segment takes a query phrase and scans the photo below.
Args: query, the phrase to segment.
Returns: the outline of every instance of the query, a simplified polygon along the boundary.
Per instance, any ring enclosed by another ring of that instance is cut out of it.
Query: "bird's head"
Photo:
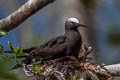
[[[69,18],[65,23],[65,28],[68,29],[77,29],[79,27],[88,27],[86,25],[80,24],[79,20],[76,18]]]

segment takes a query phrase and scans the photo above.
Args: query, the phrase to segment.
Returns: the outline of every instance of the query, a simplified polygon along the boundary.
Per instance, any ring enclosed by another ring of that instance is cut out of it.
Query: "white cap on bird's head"
[[[88,27],[86,25],[82,24],[80,24],[79,20],[76,18],[68,18],[68,19],[65,23],[65,28],[68,29],[77,29],[77,27]]]
[[[80,23],[78,19],[76,18],[69,18],[68,21],[78,23]]]

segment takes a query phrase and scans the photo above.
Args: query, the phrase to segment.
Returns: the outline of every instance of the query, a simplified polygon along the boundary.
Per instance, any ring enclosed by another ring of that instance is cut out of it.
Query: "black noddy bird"
[[[65,23],[65,31],[64,35],[60,36],[57,37],[50,40],[44,44],[38,47],[34,47],[27,49],[24,50],[24,52],[26,52],[30,54],[25,60],[22,61],[27,64],[31,63],[32,59],[36,57],[40,57],[47,58],[47,57],[52,59],[68,56],[75,56],[77,58],[79,54],[80,49],[82,44],[82,39],[80,34],[77,28],[80,27],[87,27],[86,25],[80,24],[79,20],[76,18],[69,18]]]

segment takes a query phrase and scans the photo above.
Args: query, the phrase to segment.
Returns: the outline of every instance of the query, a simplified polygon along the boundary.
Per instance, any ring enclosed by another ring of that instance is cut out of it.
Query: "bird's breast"
[[[82,43],[82,40],[80,35],[79,32],[69,32],[69,34],[67,34],[67,42],[66,40],[67,44],[67,55],[74,56],[78,56],[79,51]]]
[[[69,34],[67,36],[68,41],[67,39],[67,41],[69,44],[69,45],[73,46],[71,45],[76,45],[80,42],[82,41],[81,38],[81,36],[79,32],[75,31],[73,31],[69,32]]]

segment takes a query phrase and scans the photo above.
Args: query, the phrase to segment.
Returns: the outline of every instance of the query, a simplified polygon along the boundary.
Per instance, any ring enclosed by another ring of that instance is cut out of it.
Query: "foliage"
[[[16,74],[10,70],[9,70],[8,66],[9,66],[10,59],[6,57],[4,57],[4,58],[0,60],[0,79],[5,80],[20,80],[20,79],[17,74]]]
[[[8,41],[8,44],[11,50],[11,51],[15,56],[15,58],[23,56],[28,56],[28,54],[23,52],[22,48],[20,47],[18,47],[14,48],[12,44]]]
[[[22,65],[20,60],[19,59],[23,58],[27,56],[28,56],[28,54],[23,52],[23,49],[20,47],[18,47],[14,48],[12,44],[8,41],[8,45],[10,49],[11,50],[7,52],[11,54],[8,54],[6,53],[7,51],[6,52],[2,46],[1,44],[0,46],[0,50],[1,56],[0,57],[0,61],[4,63],[5,67],[0,66],[0,79],[6,77],[7,78],[11,78],[7,80],[21,80],[15,75],[17,74],[12,73],[9,68],[7,68],[5,73],[2,72],[2,70],[5,71],[3,68],[1,71],[1,67],[4,68],[7,66],[9,66],[10,63],[14,63],[14,61],[16,65],[15,66],[11,65],[14,66],[10,69],[15,69],[21,67]],[[32,76],[34,76],[34,74],[41,75],[42,75],[42,72],[40,72],[41,66],[37,66],[35,61],[33,58],[32,67],[32,74],[33,72]],[[9,63],[4,62],[4,61],[8,61]],[[0,65],[2,65],[1,62]]]
[[[24,57],[28,56],[28,54],[23,52],[23,51],[21,47],[18,47],[14,48],[12,44],[8,41],[9,49],[10,47],[10,52],[8,52],[12,54],[9,54],[5,53],[5,51],[2,46],[1,44],[0,48],[0,52],[1,54],[0,59],[3,60],[8,60],[12,62],[10,63],[14,63],[14,60],[16,65],[10,69],[14,69],[20,67],[22,65],[19,63],[19,59]]]
[[[75,76],[74,77],[73,75],[72,80],[77,80]],[[82,78],[78,79],[81,80],[85,80]]]
[[[39,70],[41,70],[41,66],[39,65],[38,67],[36,64],[35,59],[33,59],[32,64],[32,70],[35,74],[39,75],[43,75],[43,73]]]
[[[72,80],[76,80],[76,77],[74,76],[73,75]]]
[[[8,40],[8,44],[13,55],[12,57],[6,53],[5,52],[3,47],[2,46],[1,44],[0,47],[0,54],[1,52],[0,57],[0,79],[5,80],[20,80],[20,79],[17,74],[16,74],[9,69],[11,67],[8,67],[12,64],[10,63],[14,63],[11,61],[15,60],[16,62],[16,66],[14,66],[14,68],[18,66],[19,64],[18,59],[17,61],[18,57],[23,56],[27,56],[26,53],[24,53],[22,49],[20,47],[14,48],[10,42]]]
[[[3,30],[0,30],[0,37],[2,37],[8,34],[8,32]]]

